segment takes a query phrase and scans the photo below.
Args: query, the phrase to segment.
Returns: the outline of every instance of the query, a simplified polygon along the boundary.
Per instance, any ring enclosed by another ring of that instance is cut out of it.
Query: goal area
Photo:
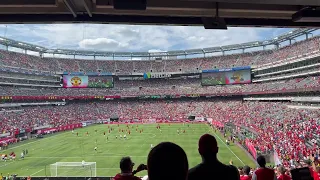
[[[96,177],[96,162],[57,162],[55,163],[50,165],[50,169],[51,177]]]

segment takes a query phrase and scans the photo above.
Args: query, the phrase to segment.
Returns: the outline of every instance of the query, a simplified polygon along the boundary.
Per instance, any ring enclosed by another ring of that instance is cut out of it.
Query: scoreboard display
[[[202,71],[201,80],[202,85],[206,86],[215,85],[221,85],[238,84],[242,84],[251,83],[251,67],[247,66],[245,67],[241,67],[226,69],[205,70]]]
[[[64,75],[63,78],[63,87],[66,88],[112,88],[113,86],[113,77],[111,76],[86,76],[80,75],[82,76],[70,75]]]

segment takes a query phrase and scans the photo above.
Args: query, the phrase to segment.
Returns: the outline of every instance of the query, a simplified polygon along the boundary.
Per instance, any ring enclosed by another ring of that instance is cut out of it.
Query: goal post
[[[57,162],[55,163],[50,165],[50,169],[51,177],[96,177],[96,171],[97,167],[96,166],[96,162]]]

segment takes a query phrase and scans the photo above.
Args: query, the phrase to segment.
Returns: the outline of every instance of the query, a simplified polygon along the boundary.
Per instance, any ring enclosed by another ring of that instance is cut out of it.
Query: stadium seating
[[[226,101],[199,100],[195,101],[160,100],[148,101],[139,100],[133,101],[121,101],[117,101],[70,103],[64,106],[23,107],[17,108],[7,108],[0,110],[0,132],[11,132],[16,129],[34,128],[40,126],[50,125],[57,127],[94,119],[102,120],[112,117],[119,117],[120,121],[131,120],[135,119],[141,121],[147,119],[186,120],[188,116],[212,117],[224,123],[231,123],[246,127],[256,131],[260,135],[250,141],[259,152],[269,152],[275,148],[286,167],[292,166],[292,160],[298,164],[309,155],[316,151],[316,142],[320,142],[320,111],[309,109],[294,109],[289,107],[290,103]],[[50,58],[43,58],[19,53],[0,50],[0,66],[7,68],[17,68],[27,70],[48,71],[52,72],[61,71],[76,72],[80,71],[89,72],[112,72],[118,74],[124,74],[152,72],[174,72],[185,71],[192,72],[204,69],[225,68],[240,66],[262,66],[268,64],[274,64],[287,61],[288,58],[304,55],[320,49],[320,37],[315,37],[308,40],[298,42],[292,45],[283,47],[278,50],[270,50],[239,54],[227,54],[223,56],[203,57],[187,59],[157,60],[135,60],[131,61],[121,60],[93,60]],[[0,71],[0,96],[100,96],[113,95],[128,96],[153,95],[203,94],[240,93],[295,90],[303,89],[320,88],[320,78],[319,74],[311,76],[287,79],[283,80],[239,85],[211,86],[201,86],[201,78],[161,79],[135,80],[122,80],[114,79],[114,88],[90,88],[78,89],[23,87],[8,86],[8,83],[46,85],[60,85],[60,77],[54,76],[44,76],[32,74],[21,74],[14,72],[6,72]],[[94,82],[99,82],[100,78],[90,79]],[[299,71],[299,73],[309,72],[309,69]],[[283,75],[273,75],[269,77],[279,77]],[[318,67],[311,70],[319,70]],[[285,75],[297,73],[293,72]]]
[[[250,53],[236,54],[221,56],[215,56],[203,58],[193,58],[181,60],[158,60],[154,61],[146,60],[135,61],[113,60],[94,60],[51,58],[41,58],[37,56],[33,56],[9,51],[0,50],[0,65],[46,71],[62,71],[77,72],[81,70],[87,72],[96,72],[99,70],[106,72],[115,72],[124,74],[128,74],[134,72],[138,72],[142,73],[151,71],[156,72],[167,72],[192,71],[216,68],[225,68],[241,66],[259,66],[271,63],[277,63],[284,62],[290,58],[312,53],[313,52],[319,50],[320,46],[320,37],[314,37],[307,40],[301,41],[288,46],[283,47],[277,50],[273,50],[259,51]]]
[[[319,118],[320,116],[320,111],[311,109],[298,109],[290,108],[288,103],[260,102],[224,101],[199,100],[197,101],[130,101],[126,102],[122,101],[112,102],[90,103],[71,103],[65,106],[30,107],[24,108],[19,112],[9,112],[0,114],[1,121],[0,122],[1,132],[7,132],[16,129],[20,129],[32,127],[36,127],[50,124],[56,127],[85,121],[95,119],[106,119],[112,117],[118,117],[122,120],[131,120],[136,119],[141,120],[153,118],[155,119],[184,120],[191,115],[202,117],[212,117],[225,123],[228,122],[244,126],[250,128],[259,133],[256,139],[250,140],[260,152],[266,152],[271,150],[275,147],[287,166],[290,159],[298,161],[317,151],[317,145],[311,140],[319,140],[320,126]]]
[[[201,86],[200,79],[193,78],[168,80],[164,79],[146,80],[123,80],[114,82],[114,88],[110,89],[93,88],[79,89],[68,89],[60,88],[56,89],[52,88],[36,88],[32,87],[26,88],[16,88],[3,86],[0,90],[0,95],[6,95],[10,96],[17,95],[50,95],[48,96],[57,95],[65,95],[90,96],[95,95],[95,96],[118,95],[159,95],[194,94],[209,94],[232,93],[264,92],[265,91],[281,91],[285,92],[287,90],[304,89],[306,90],[311,88],[320,87],[320,76],[310,76],[312,77],[299,78],[277,81],[273,81],[261,83],[256,83],[240,85],[210,86]],[[16,80],[0,79],[0,82],[17,82],[21,81],[24,83],[29,83],[23,80]],[[53,84],[46,82],[37,82],[37,84]]]

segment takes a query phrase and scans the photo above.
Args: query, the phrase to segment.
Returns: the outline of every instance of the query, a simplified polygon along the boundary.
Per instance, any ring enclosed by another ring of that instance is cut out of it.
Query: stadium
[[[187,156],[189,168],[194,167],[202,161],[199,138],[208,133],[215,137],[219,151],[217,155],[218,160],[225,164],[230,164],[238,168],[238,174],[243,175],[243,168],[249,165],[251,175],[258,171],[260,165],[257,159],[265,157],[268,168],[279,174],[278,167],[284,167],[289,176],[293,170],[308,167],[315,173],[319,170],[320,142],[320,38],[318,28],[301,28],[293,29],[266,40],[232,44],[221,46],[193,49],[151,52],[108,51],[84,49],[51,48],[2,36],[0,38],[0,97],[1,101],[0,122],[0,177],[38,179],[49,178],[54,179],[77,178],[113,179],[120,171],[121,158],[129,156],[132,160],[132,168],[137,169],[139,164],[146,164],[154,147],[163,142],[172,142],[181,147]],[[148,175],[149,171],[142,171],[135,175],[141,177]],[[12,47],[20,51],[11,51]]]

